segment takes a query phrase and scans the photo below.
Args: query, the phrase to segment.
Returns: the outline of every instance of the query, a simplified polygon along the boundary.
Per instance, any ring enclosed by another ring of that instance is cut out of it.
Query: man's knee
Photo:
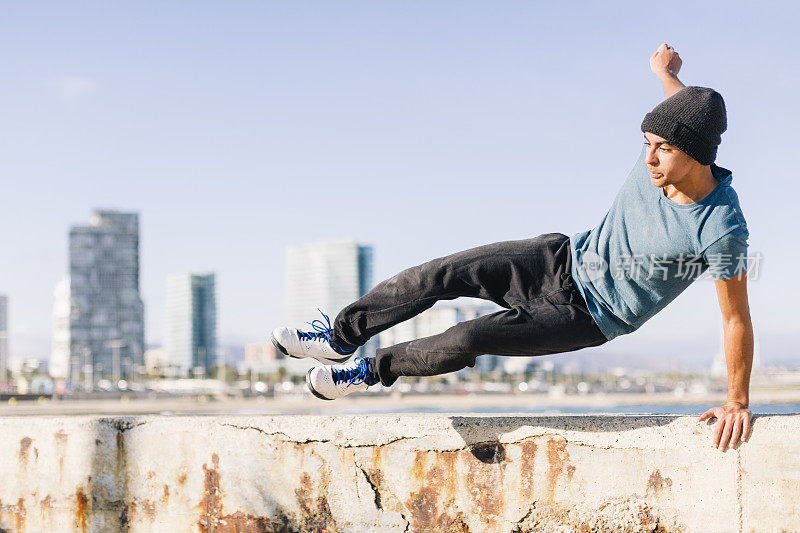
[[[480,351],[480,347],[484,338],[478,328],[468,322],[461,322],[449,328],[445,333],[447,337],[447,344],[453,347],[457,353],[470,353]]]

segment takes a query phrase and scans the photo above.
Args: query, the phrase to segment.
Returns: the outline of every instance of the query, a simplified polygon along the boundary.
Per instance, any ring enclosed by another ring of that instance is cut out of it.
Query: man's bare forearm
[[[728,390],[727,401],[739,403],[743,407],[749,408],[749,386],[753,360],[754,344],[754,336],[751,321],[749,319],[732,320],[724,324],[724,341],[728,378]]]
[[[650,66],[651,70],[658,78],[662,83],[665,94],[665,98],[668,98],[684,88],[684,85],[677,77],[682,65],[682,60],[677,51],[670,47],[666,43],[662,43],[650,59]]]
[[[683,83],[674,75],[664,72],[659,75],[658,77],[662,84],[664,89],[665,94],[665,98],[668,98],[676,93],[685,87]]]

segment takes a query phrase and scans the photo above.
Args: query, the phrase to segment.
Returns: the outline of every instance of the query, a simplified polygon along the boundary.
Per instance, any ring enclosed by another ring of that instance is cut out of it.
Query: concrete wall
[[[17,532],[96,531],[238,532],[249,531],[558,531],[748,531],[799,531],[800,521],[800,415],[756,416],[750,441],[724,453],[712,447],[713,423],[698,423],[695,416],[465,416],[435,415],[268,416],[8,417],[0,419],[0,530]]]

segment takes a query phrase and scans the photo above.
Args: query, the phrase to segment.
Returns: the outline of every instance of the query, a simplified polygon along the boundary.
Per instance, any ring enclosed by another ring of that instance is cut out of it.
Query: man
[[[672,48],[663,43],[650,58],[651,69],[663,83],[666,99],[645,116],[641,126],[645,141],[640,157],[607,213],[595,228],[569,236],[559,233],[547,233],[531,239],[493,243],[442,257],[405,270],[380,284],[338,313],[333,325],[315,319],[312,332],[280,327],[272,332],[272,342],[284,353],[293,357],[313,357],[325,364],[309,369],[306,381],[313,395],[329,401],[379,383],[389,387],[401,376],[431,376],[474,366],[479,354],[529,356],[567,352],[600,345],[620,335],[631,333],[673,300],[706,270],[714,278],[722,315],[729,380],[728,402],[705,413],[698,419],[718,418],[714,442],[721,450],[748,436],[752,414],[749,409],[749,382],[753,351],[753,335],[748,306],[746,279],[747,225],[732,185],[732,172],[713,163],[722,134],[727,128],[725,105],[720,93],[705,87],[686,87],[676,78],[682,61]],[[457,324],[440,334],[376,350],[376,355],[348,361],[350,354],[374,335],[433,306],[434,302],[462,296],[490,299],[505,308],[501,311]]]

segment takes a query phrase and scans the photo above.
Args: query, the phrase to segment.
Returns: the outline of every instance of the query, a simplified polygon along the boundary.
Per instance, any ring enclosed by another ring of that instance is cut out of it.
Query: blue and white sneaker
[[[317,319],[310,323],[315,331],[304,331],[292,328],[280,327],[274,329],[271,335],[271,341],[279,351],[290,357],[297,358],[312,357],[325,364],[341,363],[347,361],[356,349],[344,350],[332,343],[332,329],[329,317],[320,311],[326,322]]]
[[[347,363],[328,366],[316,366],[308,370],[306,377],[307,384],[312,394],[317,397],[324,400],[333,400],[357,391],[361,391],[380,382],[379,377],[371,372],[368,358],[358,357]]]

